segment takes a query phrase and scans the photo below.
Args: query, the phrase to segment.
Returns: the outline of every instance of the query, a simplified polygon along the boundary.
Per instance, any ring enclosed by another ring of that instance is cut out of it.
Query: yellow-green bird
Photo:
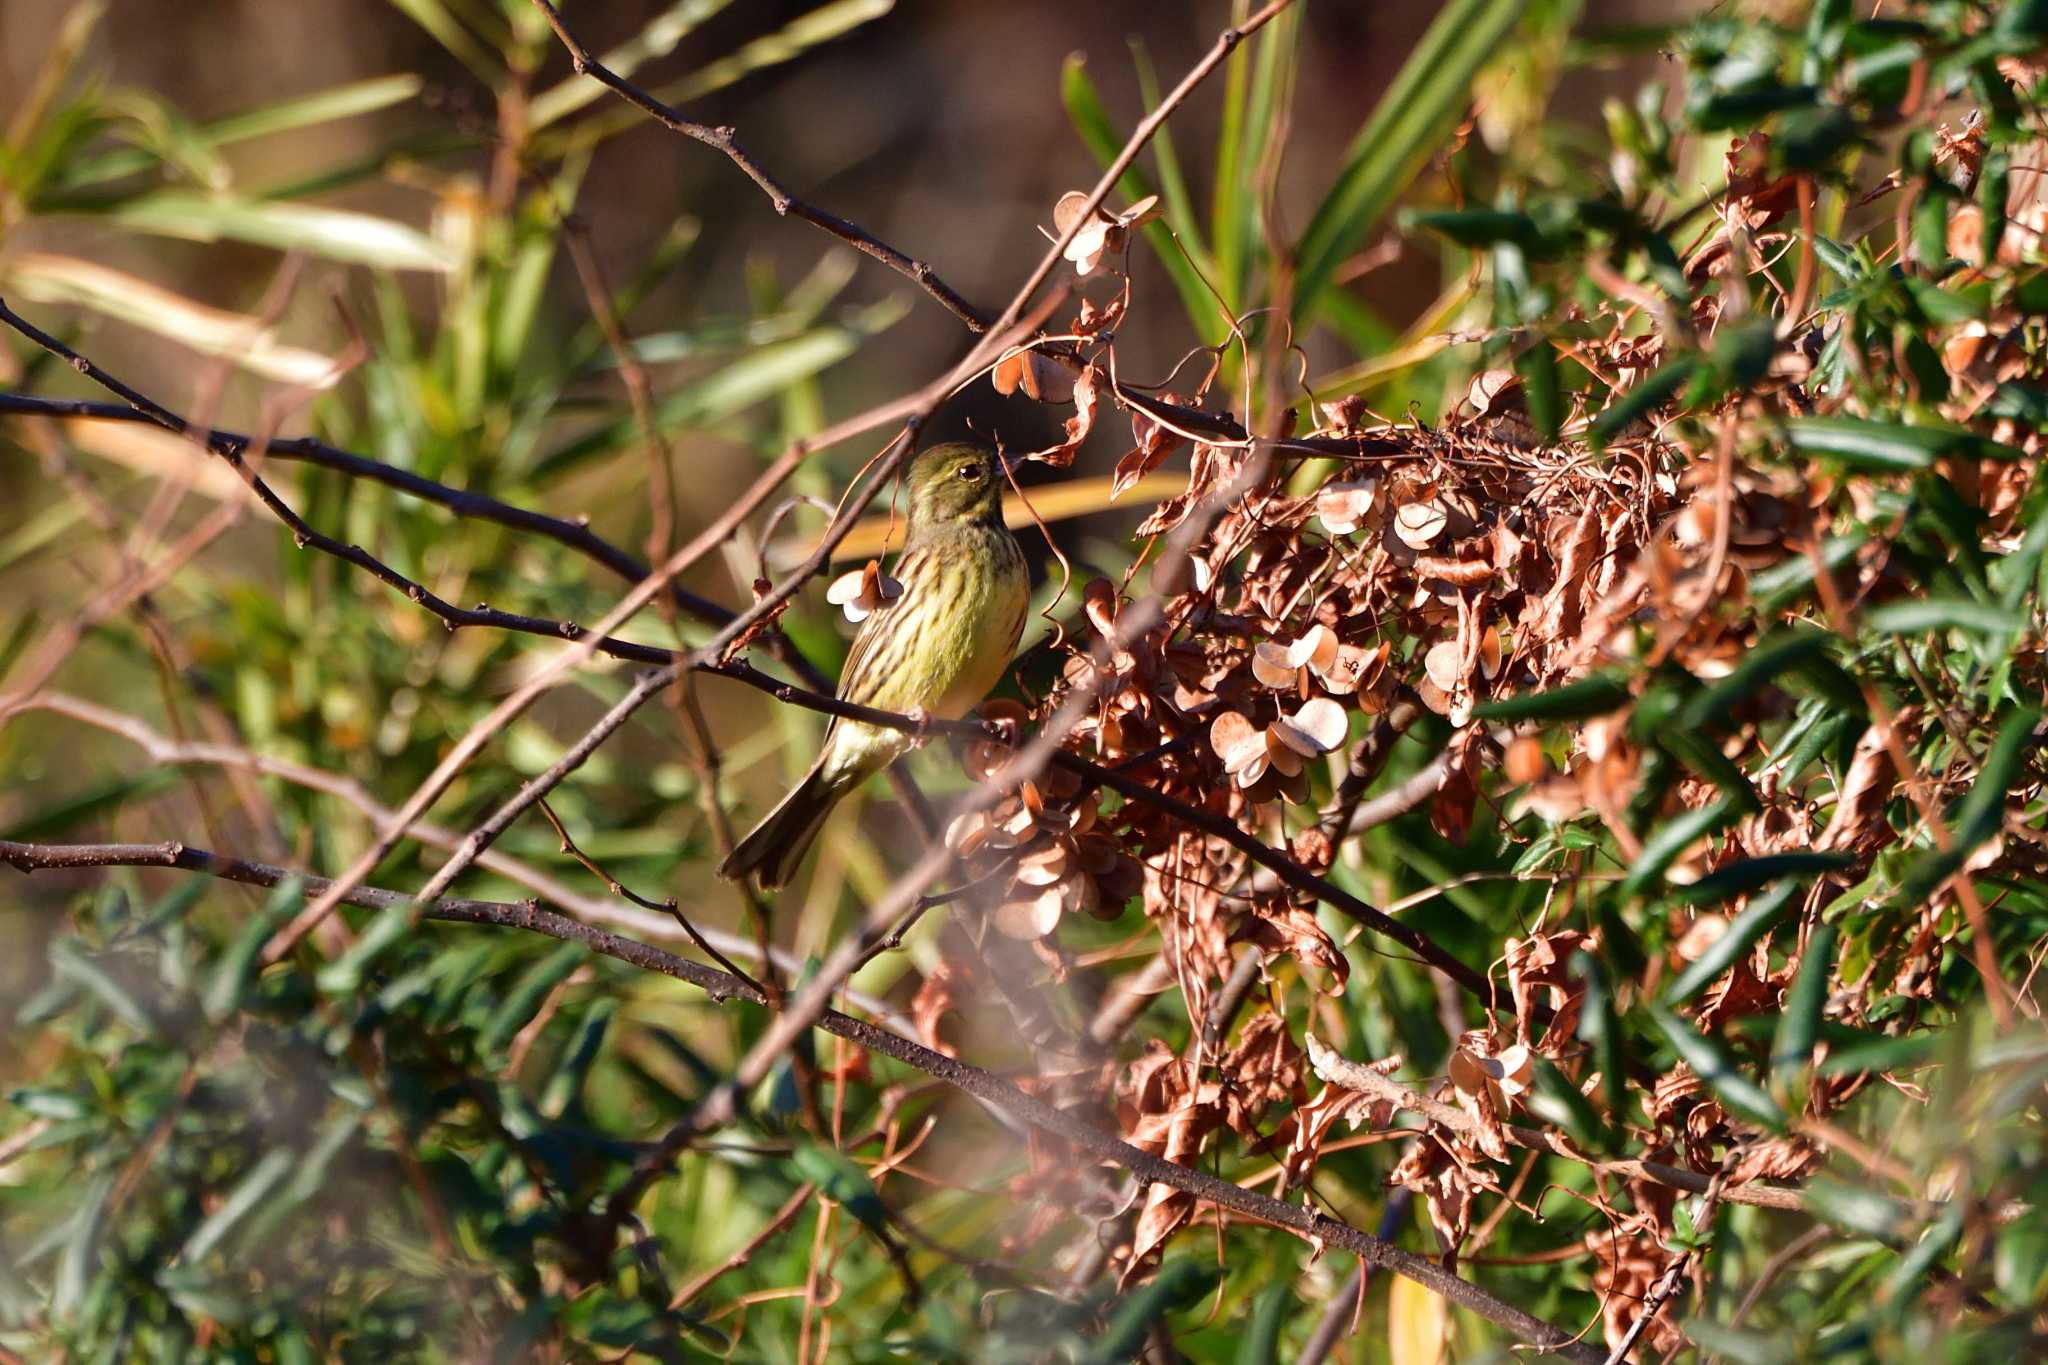
[[[839,699],[873,708],[945,719],[957,719],[985,697],[1009,665],[1028,613],[1029,575],[1022,549],[1002,520],[1000,455],[972,444],[944,444],[919,454],[908,475],[910,509],[907,541],[892,574],[902,585],[901,596],[869,615],[853,642],[838,685]],[[808,774],[726,859],[720,870],[728,878],[752,877],[769,889],[787,884],[837,801],[912,748],[914,736],[904,731],[835,718],[827,731],[822,754]]]

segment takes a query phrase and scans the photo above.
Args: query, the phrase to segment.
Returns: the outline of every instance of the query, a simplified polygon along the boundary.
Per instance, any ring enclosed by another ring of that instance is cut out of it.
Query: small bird
[[[850,648],[836,693],[841,701],[926,717],[957,719],[982,700],[1004,673],[1022,633],[1031,591],[1023,550],[1002,521],[1000,455],[971,444],[943,444],[917,456],[909,472],[909,536],[892,574],[902,585],[901,595],[866,618]],[[837,801],[913,747],[912,733],[836,717],[827,731],[821,756],[803,780],[734,850],[719,869],[727,878],[753,877],[764,890],[787,884]]]

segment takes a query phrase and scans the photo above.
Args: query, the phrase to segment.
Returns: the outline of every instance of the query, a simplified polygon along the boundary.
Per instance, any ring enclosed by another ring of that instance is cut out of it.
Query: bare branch
[[[548,0],[534,0],[572,59],[575,70],[594,79],[639,108],[663,126],[721,152],[766,194],[777,215],[798,217],[830,233],[911,280],[978,334],[989,329],[990,319],[938,276],[928,263],[905,255],[849,220],[838,217],[789,194],[739,143],[736,130],[729,126],[714,126],[695,121],[598,61],[568,27],[559,10]]]

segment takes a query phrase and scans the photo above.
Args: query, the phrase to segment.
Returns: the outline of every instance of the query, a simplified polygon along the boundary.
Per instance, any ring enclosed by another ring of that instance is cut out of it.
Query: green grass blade
[[[1226,62],[1223,101],[1214,165],[1211,212],[1211,244],[1219,288],[1232,308],[1239,307],[1243,294],[1243,266],[1244,222],[1241,211],[1242,165],[1250,81],[1250,53],[1270,41],[1274,25],[1270,24],[1247,45],[1240,45]],[[1242,24],[1249,14],[1248,0],[1235,0],[1232,9],[1232,24]]]
[[[1333,188],[1313,216],[1299,246],[1295,315],[1300,324],[1312,320],[1339,265],[1385,216],[1397,196],[1425,164],[1466,104],[1472,79],[1511,30],[1523,11],[1523,0],[1455,0],[1440,13],[1354,139]]]
[[[1240,311],[1251,306],[1253,298],[1252,262],[1260,256],[1251,245],[1263,232],[1260,208],[1260,172],[1273,137],[1277,118],[1292,87],[1301,11],[1298,7],[1283,13],[1258,36],[1247,108],[1245,114],[1238,176],[1252,190],[1233,186],[1232,201],[1239,253],[1231,281],[1230,306]]]
[[[1214,267],[1168,126],[1163,124],[1154,137],[1152,148],[1158,167],[1164,217],[1192,256],[1214,280]],[[1155,74],[1145,46],[1134,38],[1131,44],[1141,95],[1148,113],[1158,108],[1159,95]]]

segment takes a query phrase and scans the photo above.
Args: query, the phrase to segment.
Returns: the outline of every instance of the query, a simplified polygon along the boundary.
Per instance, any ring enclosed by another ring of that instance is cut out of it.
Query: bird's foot
[[[931,735],[931,727],[934,718],[924,706],[913,706],[905,714],[914,723],[910,733],[913,743],[920,746],[927,742]]]

